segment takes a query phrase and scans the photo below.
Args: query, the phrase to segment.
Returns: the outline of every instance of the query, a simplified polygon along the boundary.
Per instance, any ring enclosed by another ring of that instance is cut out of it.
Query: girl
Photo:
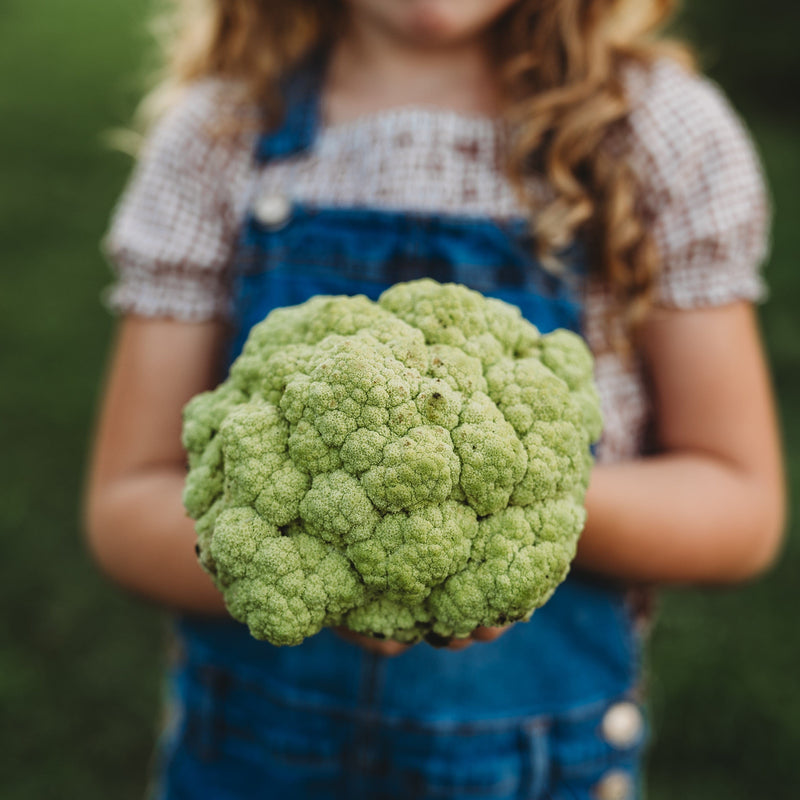
[[[766,252],[767,206],[760,168],[748,136],[717,87],[692,71],[686,48],[652,37],[671,11],[672,0],[211,0],[183,4],[167,81],[153,98],[167,108],[153,129],[105,243],[119,276],[107,300],[122,315],[95,444],[86,509],[89,544],[102,568],[120,584],[178,612],[169,684],[172,713],[160,750],[154,796],[168,798],[636,797],[645,726],[640,706],[639,639],[632,590],[660,583],[735,582],[761,573],[775,558],[782,532],[782,474],[772,399],[751,303],[762,296],[758,268]],[[274,307],[302,302],[316,293],[364,293],[374,298],[390,283],[428,274],[498,295],[513,290],[524,313],[543,329],[560,326],[581,330],[595,354],[606,425],[586,502],[588,521],[571,576],[529,623],[480,631],[446,649],[399,645],[326,630],[296,648],[274,648],[227,619],[221,598],[195,560],[193,526],[182,508],[181,408],[191,396],[220,382],[250,326]]]

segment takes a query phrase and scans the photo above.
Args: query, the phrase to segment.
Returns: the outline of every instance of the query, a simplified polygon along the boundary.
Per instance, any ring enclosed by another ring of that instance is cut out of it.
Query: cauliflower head
[[[406,642],[468,636],[478,625],[494,626],[529,618],[566,576],[585,519],[584,500],[592,459],[589,445],[600,435],[601,421],[591,355],[580,337],[563,329],[542,336],[516,307],[460,286],[425,279],[392,286],[375,303],[363,296],[318,296],[300,305],[275,310],[253,328],[225,383],[196,397],[184,409],[183,441],[190,461],[183,502],[196,524],[198,558],[223,594],[232,617],[247,624],[253,636],[278,645],[294,645],[326,626],[343,625],[362,634]]]

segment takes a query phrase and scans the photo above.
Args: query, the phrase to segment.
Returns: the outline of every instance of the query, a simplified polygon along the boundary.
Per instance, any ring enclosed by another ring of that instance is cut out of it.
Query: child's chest
[[[293,144],[268,133],[256,149],[264,162],[255,179],[236,254],[234,298],[241,343],[249,328],[275,307],[301,304],[314,295],[362,294],[373,299],[394,283],[430,277],[442,283],[458,283],[513,304],[544,333],[557,328],[581,329],[580,279],[586,270],[585,258],[579,246],[564,252],[564,271],[557,275],[538,261],[528,221],[518,208],[498,167],[499,133],[491,120],[463,119],[458,115],[428,110],[401,109],[347,126],[322,131],[296,152],[285,152]],[[496,213],[504,203],[506,214]]]
[[[529,217],[502,167],[505,133],[501,123],[489,117],[471,117],[439,109],[407,107],[386,111],[344,124],[317,130],[311,147],[296,155],[270,161],[258,170],[253,191],[260,195],[278,193],[308,204],[349,207],[368,207],[403,211],[505,219]],[[538,186],[542,199],[546,198],[545,186]]]

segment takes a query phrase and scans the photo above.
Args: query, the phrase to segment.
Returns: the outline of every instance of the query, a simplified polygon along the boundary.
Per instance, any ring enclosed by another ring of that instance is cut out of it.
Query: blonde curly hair
[[[500,79],[502,109],[512,132],[506,160],[507,173],[530,212],[539,259],[558,270],[557,252],[580,235],[589,248],[592,275],[605,284],[615,301],[615,347],[623,347],[650,307],[659,266],[637,180],[622,154],[602,145],[625,121],[631,107],[622,82],[624,67],[632,62],[646,65],[663,56],[673,57],[690,69],[696,68],[693,53],[685,43],[665,38],[660,33],[675,11],[676,0],[518,0],[493,25],[488,38]],[[210,75],[238,78],[243,88],[242,102],[258,105],[263,126],[275,125],[282,113],[279,79],[314,48],[328,44],[341,28],[344,7],[339,0],[167,0],[167,8],[158,17],[157,31],[164,65],[157,85],[142,104],[140,118],[152,121],[171,103],[184,86]],[[554,192],[545,205],[530,189],[529,175],[543,175]],[[236,132],[252,115],[228,119],[228,132]]]

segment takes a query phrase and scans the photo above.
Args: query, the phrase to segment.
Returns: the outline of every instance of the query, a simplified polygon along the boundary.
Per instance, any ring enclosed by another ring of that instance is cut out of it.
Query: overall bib
[[[639,673],[639,647],[622,591],[573,573],[528,623],[516,623],[498,639],[455,652],[418,644],[394,659],[373,655],[325,630],[296,647],[277,647],[251,638],[245,625],[185,616],[177,624],[178,653],[168,681],[174,714],[163,736],[154,796],[165,798],[287,798],[291,800],[411,798],[635,798],[638,764],[644,740],[643,718],[631,699]],[[580,246],[563,253],[568,275],[557,278],[536,262],[525,219],[507,221],[360,208],[312,207],[280,197],[257,198],[242,230],[237,253],[234,296],[236,318],[229,362],[239,354],[250,328],[276,307],[298,304],[317,294],[363,294],[373,299],[395,282],[425,277],[460,283],[515,304],[543,333],[558,327],[581,330],[580,283],[586,267]],[[287,91],[287,110],[281,128],[261,136],[255,154],[261,164],[295,155],[313,146],[318,124],[319,72],[299,72]]]

